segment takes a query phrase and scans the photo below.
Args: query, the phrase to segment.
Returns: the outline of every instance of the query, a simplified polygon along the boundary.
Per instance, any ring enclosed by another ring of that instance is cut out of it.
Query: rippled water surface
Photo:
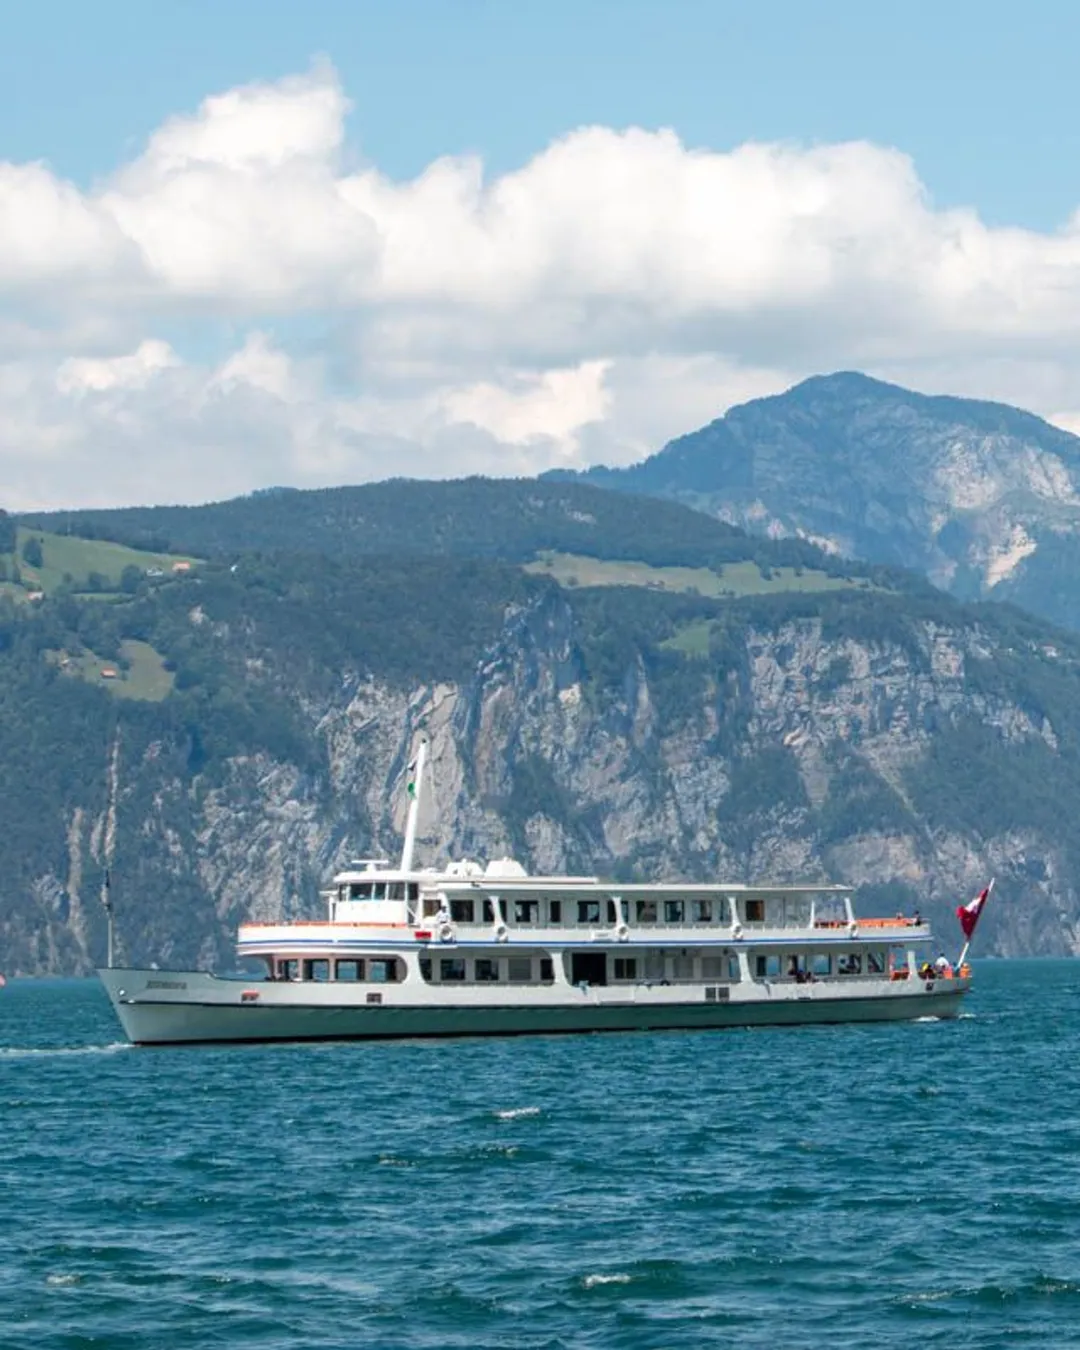
[[[97,983],[10,982],[0,999],[0,1347],[212,1348],[359,1347],[1080,1346],[1080,962],[982,963],[966,1017],[951,1023],[596,1037],[224,1048],[128,1049]]]

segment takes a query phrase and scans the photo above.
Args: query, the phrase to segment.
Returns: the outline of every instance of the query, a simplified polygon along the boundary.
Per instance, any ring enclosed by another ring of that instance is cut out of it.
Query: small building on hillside
[[[102,679],[117,679],[119,674],[118,670],[115,667],[107,666],[101,669],[100,673]]]
[[[174,563],[171,570],[175,574],[179,574],[186,573],[191,571],[192,565],[189,561],[181,560]]]

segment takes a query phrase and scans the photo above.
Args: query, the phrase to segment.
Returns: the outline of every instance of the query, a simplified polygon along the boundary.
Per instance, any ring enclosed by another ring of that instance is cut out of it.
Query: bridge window
[[[335,977],[338,981],[359,982],[364,980],[364,961],[360,959],[338,959],[335,966]]]
[[[712,919],[712,904],[711,900],[705,899],[697,899],[692,902],[693,921],[696,923],[710,923]]]
[[[765,920],[765,902],[761,899],[749,899],[745,901],[745,910],[746,922],[751,923],[763,923]]]
[[[371,899],[372,883],[351,883],[349,889],[349,898],[355,900]]]
[[[482,922],[490,924],[494,922],[495,915],[494,906],[492,900],[486,898],[481,901]]]
[[[411,901],[417,901],[419,898],[419,882],[409,882],[407,885],[407,898]]]
[[[474,902],[470,899],[451,899],[450,904],[450,914],[453,921],[463,923],[474,923]]]
[[[549,922],[553,924],[561,924],[561,901],[556,899],[548,901]]]
[[[600,902],[596,900],[578,901],[578,924],[590,923],[595,924],[600,922]]]
[[[639,900],[636,907],[637,919],[638,924],[651,924],[657,922],[657,906],[655,901],[649,900]]]
[[[400,901],[405,899],[405,882],[393,882],[386,885],[386,898],[390,900],[396,900]]]
[[[537,922],[539,917],[539,900],[515,900],[514,905],[514,924],[533,924]]]
[[[666,900],[664,904],[665,922],[671,924],[679,924],[684,921],[685,907],[683,900]]]

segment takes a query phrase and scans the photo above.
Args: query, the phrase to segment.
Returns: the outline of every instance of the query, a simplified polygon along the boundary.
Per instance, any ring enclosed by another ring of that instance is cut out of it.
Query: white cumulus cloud
[[[515,171],[489,177],[478,157],[438,158],[413,180],[396,182],[344,144],[348,97],[328,63],[299,76],[222,92],[164,122],[137,156],[88,189],[60,179],[46,164],[0,163],[0,501],[13,507],[98,501],[198,500],[275,483],[351,482],[393,474],[532,473],[554,465],[632,461],[727,409],[817,371],[856,367],[927,390],[1002,398],[1074,424],[1080,349],[1080,213],[1055,234],[986,226],[973,210],[936,210],[909,159],[897,150],[863,142],[810,146],[752,143],[729,149],[688,149],[670,129],[583,127],[558,138]]]

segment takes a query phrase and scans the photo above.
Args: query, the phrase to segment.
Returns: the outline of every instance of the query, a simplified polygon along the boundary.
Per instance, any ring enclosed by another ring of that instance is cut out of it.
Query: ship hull
[[[733,985],[718,1002],[716,987],[699,986],[627,989],[566,987],[536,991],[541,995],[514,1003],[470,1000],[409,1002],[400,989],[381,995],[383,1003],[357,1002],[326,985],[244,984],[199,972],[166,972],[109,969],[99,972],[128,1039],[139,1045],[434,1038],[708,1029],[895,1021],[956,1017],[969,986],[968,980],[906,981],[844,988],[787,985],[757,986],[744,992]]]

